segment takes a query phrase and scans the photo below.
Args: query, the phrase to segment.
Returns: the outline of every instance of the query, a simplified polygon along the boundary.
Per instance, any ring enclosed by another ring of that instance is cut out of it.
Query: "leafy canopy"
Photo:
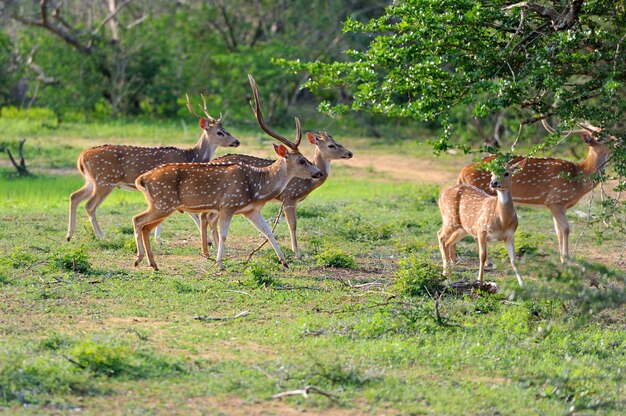
[[[310,71],[311,77],[308,86],[315,90],[342,87],[352,92],[351,101],[321,104],[325,110],[342,112],[349,109],[393,116],[409,117],[422,121],[438,120],[444,122],[456,106],[472,104],[474,117],[483,117],[505,108],[524,124],[537,121],[543,115],[554,116],[566,125],[585,119],[602,126],[611,126],[622,117],[626,104],[626,46],[623,41],[626,34],[626,1],[555,1],[545,6],[528,2],[457,0],[407,0],[393,3],[382,17],[363,23],[350,18],[346,22],[343,31],[354,34],[365,33],[370,35],[370,43],[364,50],[348,50],[346,61],[327,62],[289,63],[293,69]]]

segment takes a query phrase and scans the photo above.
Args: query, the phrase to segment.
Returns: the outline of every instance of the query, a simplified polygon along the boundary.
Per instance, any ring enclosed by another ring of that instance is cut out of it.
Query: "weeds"
[[[52,266],[57,269],[62,271],[79,273],[84,274],[88,274],[93,271],[84,247],[70,248],[63,246],[52,255]]]
[[[444,279],[442,274],[443,270],[439,264],[434,262],[419,255],[413,255],[399,260],[398,269],[396,272],[397,279],[395,285],[399,292],[406,295],[413,296],[433,295],[443,289],[443,283]]]
[[[315,256],[317,265],[325,267],[329,267],[349,269],[354,269],[356,266],[356,262],[352,256],[338,249],[330,247],[316,254]]]

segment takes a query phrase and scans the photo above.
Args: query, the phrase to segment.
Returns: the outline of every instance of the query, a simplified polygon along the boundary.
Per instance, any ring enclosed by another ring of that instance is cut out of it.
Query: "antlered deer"
[[[187,149],[169,146],[159,147],[148,147],[117,145],[104,145],[85,150],[80,154],[77,162],[78,168],[85,179],[85,186],[70,195],[69,224],[66,240],[70,241],[75,229],[76,210],[78,205],[87,198],[86,209],[92,226],[97,238],[102,239],[102,234],[96,219],[96,209],[116,187],[134,190],[136,179],[142,174],[156,167],[166,163],[197,162],[207,162],[211,160],[217,146],[234,147],[239,146],[240,142],[221,126],[221,117],[215,120],[208,112],[203,97],[205,117],[197,115],[193,110],[187,96],[187,106],[191,113],[200,119],[200,126],[203,132],[195,146]]]
[[[438,203],[443,221],[442,227],[438,233],[439,245],[443,261],[444,273],[448,274],[456,258],[455,251],[456,245],[465,235],[470,234],[476,239],[479,249],[480,262],[478,279],[482,284],[487,255],[487,241],[504,241],[512,266],[520,286],[524,285],[521,275],[515,263],[515,257],[514,234],[518,225],[518,220],[513,204],[511,192],[511,179],[518,166],[507,164],[504,171],[501,175],[491,174],[490,188],[498,195],[493,197],[475,186],[463,184],[458,184],[443,190],[440,195]]]
[[[306,136],[310,143],[316,146],[312,163],[319,168],[324,174],[321,179],[301,178],[293,178],[288,185],[274,200],[282,202],[290,232],[292,249],[296,258],[300,258],[296,234],[297,219],[296,214],[297,203],[303,200],[314,190],[321,186],[328,177],[331,161],[337,159],[352,159],[353,153],[337,142],[326,132],[311,133],[307,131]],[[228,162],[241,163],[259,167],[270,166],[274,161],[247,155],[239,155],[231,154],[215,159],[213,163],[222,162]],[[202,243],[202,253],[208,257],[208,241],[206,235],[207,224],[211,227],[214,241],[217,237],[216,224],[218,215],[205,213],[201,215]]]
[[[255,102],[254,110],[257,121],[264,131],[287,146],[275,146],[276,153],[281,157],[269,166],[261,168],[243,164],[231,163],[180,163],[163,165],[140,176],[136,181],[136,186],[144,193],[149,206],[148,210],[134,217],[133,221],[138,252],[135,266],[139,265],[146,252],[151,266],[157,270],[149,240],[150,231],[175,211],[200,212],[212,212],[218,214],[219,230],[217,265],[223,270],[222,261],[225,241],[233,214],[242,214],[262,233],[269,239],[283,265],[287,268],[287,262],[261,212],[264,205],[281,193],[293,177],[310,178],[318,179],[325,175],[297,150],[301,139],[300,121],[296,118],[296,141],[292,143],[265,125],[261,110],[259,93],[254,79],[249,75],[249,80],[253,90]]]
[[[599,133],[603,130],[588,124],[581,124],[582,129],[566,131],[561,133],[568,135],[581,134],[584,141],[589,147],[586,159],[579,163],[553,158],[528,158],[516,157],[513,162],[525,160],[520,172],[516,175],[512,185],[512,191],[513,199],[516,204],[547,207],[551,211],[558,241],[561,262],[565,262],[569,257],[568,241],[570,229],[566,215],[566,211],[577,203],[581,198],[595,187],[593,176],[602,170],[611,152],[606,142],[616,139],[612,136],[602,137]],[[493,194],[489,187],[489,177],[488,173],[480,169],[478,162],[465,166],[459,174],[457,183],[473,185],[488,193]],[[543,118],[542,125],[551,133],[557,132]],[[495,156],[484,158],[483,163],[493,160]]]

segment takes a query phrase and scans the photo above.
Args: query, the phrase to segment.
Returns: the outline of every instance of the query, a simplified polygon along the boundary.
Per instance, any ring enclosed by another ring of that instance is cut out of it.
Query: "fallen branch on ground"
[[[274,399],[281,399],[285,397],[296,395],[301,395],[306,398],[308,398],[310,393],[316,393],[324,396],[336,401],[339,397],[336,395],[321,390],[314,386],[306,386],[302,389],[288,391],[276,394],[271,397]]]
[[[473,292],[477,290],[483,291],[492,294],[498,293],[498,288],[496,284],[492,282],[467,281],[466,281],[464,280],[450,283],[445,286],[444,291],[449,293],[456,294],[464,294]]]
[[[208,321],[222,321],[235,320],[241,317],[242,317],[246,316],[250,314],[250,311],[243,311],[232,317],[222,317],[200,316],[196,316],[192,319],[205,322]]]

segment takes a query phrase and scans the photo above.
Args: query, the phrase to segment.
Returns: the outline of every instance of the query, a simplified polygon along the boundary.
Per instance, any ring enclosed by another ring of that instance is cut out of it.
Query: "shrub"
[[[333,248],[328,248],[316,254],[315,258],[318,265],[326,267],[330,267],[352,269],[356,267],[356,263],[353,257],[346,253],[341,250]]]
[[[12,252],[7,256],[2,256],[1,262],[15,269],[19,269],[30,266],[37,260],[34,256],[28,252],[26,248],[22,246],[15,246]]]
[[[430,260],[418,255],[412,255],[400,260],[398,269],[396,273],[397,278],[396,285],[400,292],[410,296],[431,295],[443,289],[443,282],[442,267]]]
[[[86,274],[91,272],[92,268],[85,250],[82,246],[74,249],[63,248],[52,256],[52,265],[58,269],[64,271]]]
[[[35,404],[48,402],[49,396],[72,393],[83,395],[96,392],[96,387],[88,374],[82,372],[68,361],[32,354],[27,355],[13,351],[0,353],[0,405],[6,406],[12,402],[16,402],[24,404]]]
[[[275,263],[269,262],[262,259],[251,262],[245,270],[245,275],[250,279],[251,279],[255,286],[262,287],[273,287],[279,285],[279,280],[274,275],[277,271],[277,267]]]
[[[133,350],[126,346],[101,344],[91,341],[87,341],[76,345],[69,350],[69,355],[76,365],[95,374],[110,377],[130,379],[142,379],[154,377],[161,377],[175,374],[184,371],[180,365],[167,359],[148,352]]]

